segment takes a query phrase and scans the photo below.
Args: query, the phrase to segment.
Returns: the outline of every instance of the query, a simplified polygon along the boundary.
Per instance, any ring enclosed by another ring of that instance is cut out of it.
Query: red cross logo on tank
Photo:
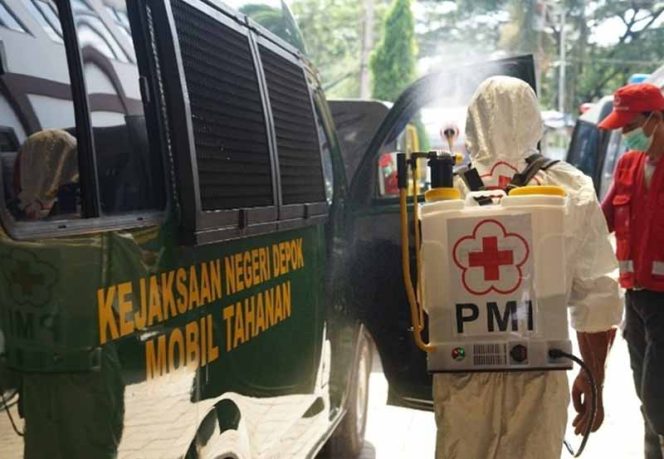
[[[533,266],[531,214],[518,214],[493,216],[485,218],[461,218],[448,220],[448,240],[451,253],[449,264],[450,278],[447,307],[452,308],[451,315],[454,319],[454,334],[466,336],[494,336],[498,334],[516,334],[531,337],[535,332],[535,306],[533,300]]]

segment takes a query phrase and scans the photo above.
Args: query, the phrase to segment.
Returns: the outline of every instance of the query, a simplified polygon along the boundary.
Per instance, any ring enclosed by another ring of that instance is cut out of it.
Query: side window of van
[[[281,185],[282,201],[285,206],[296,204],[322,202],[326,200],[320,150],[314,116],[311,96],[303,68],[261,43],[259,48],[266,81],[275,129]]]
[[[81,48],[91,47],[110,59],[126,63],[132,61],[110,30],[95,11],[87,3],[82,0],[73,0],[72,5],[75,18],[77,32],[79,44]]]
[[[444,96],[440,96],[433,99],[410,116],[406,113],[386,139],[381,147],[376,166],[378,170],[377,195],[381,198],[393,198],[399,195],[399,190],[397,180],[397,171],[396,152],[403,152],[407,154],[418,151],[440,150],[450,152],[450,145],[444,136],[444,132],[449,129],[456,133],[452,142],[452,152],[463,157],[462,164],[468,161],[464,134],[466,118],[466,107],[463,100],[449,100]],[[426,159],[419,159],[418,164],[418,194],[423,193],[429,189],[431,185],[430,171]],[[408,188],[408,193],[412,194],[412,178],[409,171]]]
[[[79,1],[74,3],[73,11],[77,35],[81,53],[96,160],[100,205],[102,214],[113,214],[150,209],[161,209],[165,206],[162,162],[156,147],[151,149],[139,83],[140,79],[138,67],[130,63],[128,56],[112,36],[95,11],[86,3]],[[123,8],[126,15],[127,7],[121,2],[117,2],[116,8]]]
[[[180,0],[175,0],[172,5],[189,97],[198,171],[198,182],[202,211],[213,211],[270,206],[274,205],[272,170],[268,138],[257,73],[248,36],[223,22]],[[212,15],[221,16],[212,11]]]
[[[600,179],[599,191],[598,196],[601,201],[604,198],[610,189],[613,182],[613,178],[614,170],[618,160],[627,150],[627,148],[622,140],[622,135],[620,131],[612,131],[610,135],[609,142],[606,151]]]
[[[594,177],[598,159],[599,139],[600,136],[599,129],[596,125],[582,120],[579,120],[573,133],[568,154],[567,161],[574,165],[587,175]]]
[[[408,154],[418,151],[426,151],[430,149],[448,150],[446,143],[437,133],[439,126],[436,117],[427,112],[428,108],[422,109],[404,125],[402,130],[398,132],[393,132],[389,139],[381,148],[381,153],[378,158],[378,195],[383,198],[395,197],[399,195],[397,179],[397,157],[396,152],[404,152]],[[419,176],[419,189],[418,193],[422,193],[429,188],[430,182],[428,175],[427,161],[421,158],[418,162]],[[412,185],[409,177],[409,193],[412,193]]]
[[[53,46],[51,50],[51,60],[49,65],[35,66],[33,75],[25,75],[12,67],[8,67],[0,78],[0,84],[4,89],[0,98],[0,110],[3,128],[7,138],[0,153],[4,196],[6,207],[17,221],[54,220],[79,218],[81,214],[77,140],[75,136],[75,114],[65,49],[61,46]],[[32,40],[31,36],[25,34],[21,39]]]
[[[3,139],[0,154],[6,208],[16,221],[58,221],[57,231],[69,228],[62,220],[111,216],[139,211],[164,209],[165,203],[163,166],[159,148],[149,138],[144,109],[144,93],[138,66],[131,61],[141,46],[131,41],[134,49],[123,49],[100,17],[97,3],[78,0],[70,3],[75,27],[66,26],[55,2],[48,0],[27,0],[21,4],[27,14],[35,17],[35,24],[45,29],[46,35],[1,36],[3,40],[17,40],[6,47],[8,65],[0,79],[2,89],[0,99]],[[34,65],[15,54],[29,48],[34,58],[48,56],[48,65]],[[53,232],[56,227],[39,225],[38,234]],[[127,14],[126,2],[114,2],[115,7]],[[142,216],[126,220],[128,225],[145,220]],[[37,227],[25,228],[26,234],[33,235]],[[103,229],[104,220],[89,224]],[[85,183],[94,183],[98,186],[83,189]],[[11,152],[12,139],[20,145]],[[107,224],[117,226],[117,222],[109,220]],[[48,30],[57,32],[53,37]]]
[[[0,26],[7,28],[14,31],[26,33],[27,32],[24,27],[7,7],[2,0],[0,3]]]
[[[63,31],[58,16],[58,10],[54,3],[50,0],[26,0],[24,3],[25,8],[29,11],[33,18],[42,28],[45,33],[55,42],[62,43]]]
[[[301,61],[294,53],[284,49],[211,3],[198,0],[171,0],[170,5],[175,29],[164,30],[164,36],[176,34],[182,65],[166,62],[183,84],[182,92],[173,88],[171,101],[176,118],[175,125],[180,126],[174,136],[177,150],[189,152],[179,157],[178,178],[182,192],[179,199],[186,207],[184,239],[196,244],[306,225],[327,215],[327,200],[321,153],[321,140],[317,129],[312,96]]]

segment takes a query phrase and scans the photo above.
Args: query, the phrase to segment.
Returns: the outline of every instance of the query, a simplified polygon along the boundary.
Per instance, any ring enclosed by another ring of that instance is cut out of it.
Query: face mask
[[[652,143],[653,139],[653,135],[647,136],[644,132],[642,127],[639,127],[623,135],[623,140],[625,144],[629,150],[634,150],[646,152],[650,147]],[[646,121],[644,125],[649,121],[651,114]]]

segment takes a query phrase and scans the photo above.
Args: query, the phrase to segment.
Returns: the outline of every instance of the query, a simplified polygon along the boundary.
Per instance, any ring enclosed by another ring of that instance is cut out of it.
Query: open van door
[[[398,189],[396,185],[396,151],[407,151],[414,143],[422,150],[449,148],[439,133],[450,125],[464,133],[466,106],[479,84],[489,76],[506,75],[522,79],[535,88],[535,72],[532,55],[506,59],[459,67],[452,70],[427,75],[405,90],[396,102],[373,137],[352,181],[350,193],[348,235],[352,260],[349,264],[349,299],[374,338],[389,385],[388,404],[432,410],[431,375],[427,373],[425,353],[415,346],[412,335],[409,308],[402,279]],[[454,144],[455,153],[464,153],[462,142]],[[423,177],[420,185],[423,192],[429,186],[427,177]],[[410,259],[414,274],[414,254]]]

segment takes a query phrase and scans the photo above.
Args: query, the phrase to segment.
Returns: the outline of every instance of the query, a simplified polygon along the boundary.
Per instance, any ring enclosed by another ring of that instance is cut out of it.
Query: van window
[[[597,165],[599,150],[600,133],[599,129],[596,125],[580,120],[578,120],[571,140],[567,158],[568,162],[578,168],[588,176],[594,177]]]
[[[74,13],[84,12],[93,13],[93,11],[89,5],[85,0],[72,0],[71,2]]]
[[[70,84],[51,84],[51,92],[35,87],[21,94],[9,94],[14,99],[28,97],[39,123],[26,132],[8,127],[3,128],[7,135],[1,152],[6,206],[15,219],[22,221],[70,219],[80,217],[81,208],[78,163],[78,150],[74,126],[74,108]],[[59,65],[64,76],[69,81],[66,53],[63,47],[55,49],[51,65]],[[1,103],[0,108],[4,122],[20,118],[16,112],[17,104]],[[51,66],[36,66],[32,77],[45,83],[49,78]],[[23,76],[7,73],[0,77],[3,87],[14,88]],[[14,145],[15,151],[8,151]]]
[[[15,31],[22,32],[27,32],[24,28],[10,11],[4,3],[5,2],[0,1],[0,25]]]
[[[106,10],[115,24],[124,35],[129,39],[131,39],[131,31],[128,17],[126,11],[122,11],[114,7],[109,5],[105,5]]]
[[[130,58],[108,28],[92,10],[86,4],[79,2],[74,2],[73,7],[80,48],[91,46],[99,51],[107,57],[113,59],[123,62],[129,62],[136,59]]]
[[[600,182],[598,196],[600,200],[604,198],[612,186],[614,170],[618,160],[628,149],[622,140],[622,135],[621,131],[617,130],[611,132],[608,145],[606,149],[605,157],[602,169],[602,173],[600,178]]]
[[[0,152],[15,152],[19,149],[19,144],[15,133],[13,128],[5,126],[0,126]]]
[[[125,64],[120,73],[111,60],[115,54],[108,55],[110,49],[105,41],[90,39],[89,20],[93,18],[86,4],[79,3],[73,10],[79,41],[82,51],[83,65],[96,158],[97,172],[101,210],[102,214],[114,214],[137,210],[160,209],[164,207],[163,168],[157,151],[151,151],[140,90],[138,84],[140,77],[137,66]],[[89,52],[90,47],[100,53]]]
[[[261,45],[260,53],[266,80],[275,129],[281,182],[282,200],[284,205],[326,201],[321,161],[311,97],[304,73],[301,67]]]
[[[444,97],[433,99],[408,119],[403,119],[398,123],[382,145],[377,161],[378,175],[378,196],[388,198],[398,196],[399,192],[397,180],[396,151],[408,154],[418,151],[440,150],[449,151],[450,147],[443,133],[448,128],[452,129],[458,133],[452,145],[453,152],[464,156],[464,162],[468,160],[465,145],[465,138],[466,106],[454,99],[450,100]],[[418,164],[418,193],[423,193],[430,188],[430,173],[426,159],[419,159]],[[408,193],[412,193],[412,182],[409,177]]]
[[[344,165],[347,183],[351,183],[370,142],[389,110],[387,103],[375,101],[361,100],[333,100],[328,102],[333,117]]]
[[[258,80],[248,36],[208,15],[181,0],[174,0],[172,5],[182,58],[191,111],[201,204],[204,211],[225,210],[274,205],[272,170],[265,118]]]
[[[80,53],[87,100],[88,113],[82,113],[83,104],[75,106],[74,100],[83,101],[72,92],[72,84],[81,80],[70,77],[69,71],[78,61],[68,62],[65,46],[59,45],[51,46],[53,57],[48,66],[33,66],[34,71],[28,75],[8,72],[0,77],[3,86],[8,89],[6,100],[0,95],[0,109],[5,126],[0,126],[3,135],[0,155],[6,207],[17,221],[52,220],[66,220],[83,216],[83,199],[100,200],[100,216],[143,210],[159,210],[164,208],[166,199],[162,158],[157,142],[149,142],[140,84],[141,78],[137,66],[112,59],[92,42],[85,40],[86,22],[80,16],[89,16],[91,10],[83,3],[78,3],[73,10],[80,46]],[[94,156],[78,131],[77,120],[83,120],[86,115],[90,121],[99,195],[95,196],[92,190],[83,195],[78,165]],[[54,3],[42,2],[44,8],[52,8],[54,19],[59,21],[59,15]],[[37,233],[52,231],[51,226],[38,226]],[[20,227],[32,236],[36,226]],[[12,149],[12,139],[17,139],[19,146]],[[126,5],[116,2],[117,7],[126,11]],[[65,223],[58,223],[58,228],[69,228]],[[35,47],[45,42],[35,39]],[[91,212],[89,217],[97,217],[97,212]],[[62,25],[58,22],[57,30],[62,31]],[[73,39],[73,31],[65,37]],[[31,6],[37,7],[37,3],[30,1]]]
[[[62,29],[58,17],[56,6],[49,0],[29,0],[23,3],[30,12],[33,17],[39,24],[48,36],[53,40],[57,42],[62,42]]]

